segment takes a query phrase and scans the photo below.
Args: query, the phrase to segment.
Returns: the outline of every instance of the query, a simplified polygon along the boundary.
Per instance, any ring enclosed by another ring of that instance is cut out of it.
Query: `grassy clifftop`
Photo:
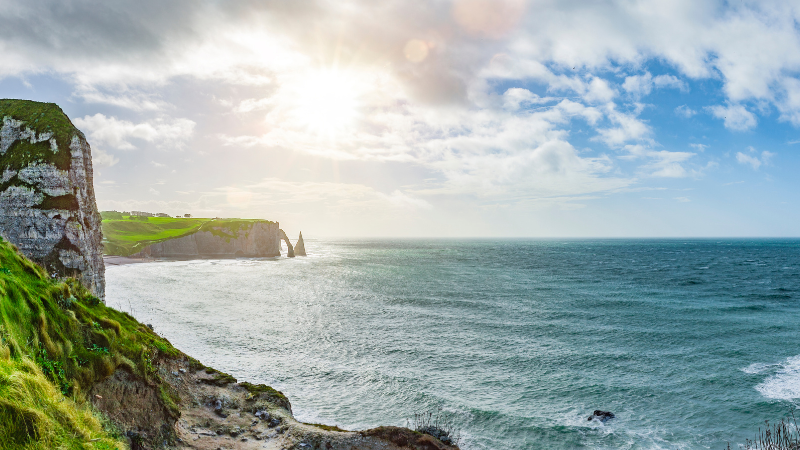
[[[86,394],[93,384],[111,374],[120,366],[124,366],[137,376],[157,382],[157,375],[152,370],[152,360],[159,352],[178,353],[171,345],[128,315],[106,307],[77,282],[52,281],[42,269],[24,257],[9,243],[0,240],[0,440],[7,449],[48,449],[55,448],[100,449],[125,448],[124,440],[103,426],[103,422],[86,401]]]
[[[258,219],[219,219],[197,218],[143,217],[125,215],[115,212],[105,211],[100,213],[103,217],[102,226],[104,238],[104,254],[109,255],[128,256],[138,252],[148,245],[193,234],[200,231],[207,231],[224,238],[236,238],[241,228],[248,228],[257,222],[269,222]]]

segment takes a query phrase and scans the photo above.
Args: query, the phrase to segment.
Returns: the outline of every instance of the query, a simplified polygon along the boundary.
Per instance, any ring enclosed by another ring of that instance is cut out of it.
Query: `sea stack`
[[[84,136],[56,104],[21,100],[0,99],[0,236],[17,246],[22,253],[43,267],[53,277],[76,277],[98,298],[104,299],[105,271],[102,253],[101,217],[97,209],[94,190],[91,150]]]
[[[306,256],[306,252],[304,247],[304,243],[301,231],[298,239],[294,247],[294,252],[296,256]]]

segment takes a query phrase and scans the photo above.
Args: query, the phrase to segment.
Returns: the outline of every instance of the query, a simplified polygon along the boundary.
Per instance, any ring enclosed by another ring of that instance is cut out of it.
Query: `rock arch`
[[[284,230],[280,229],[280,239],[284,240],[285,243],[287,247],[287,256],[291,258],[295,257],[295,255],[293,247],[288,237],[284,231]]]

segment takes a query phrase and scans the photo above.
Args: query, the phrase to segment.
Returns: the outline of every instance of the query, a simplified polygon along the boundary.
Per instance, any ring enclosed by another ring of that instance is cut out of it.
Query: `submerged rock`
[[[304,243],[301,231],[298,239],[294,247],[294,252],[296,256],[306,256],[306,252],[305,250]]]

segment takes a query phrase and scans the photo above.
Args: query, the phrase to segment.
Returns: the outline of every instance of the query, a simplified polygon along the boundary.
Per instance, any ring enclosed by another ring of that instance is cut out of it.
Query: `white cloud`
[[[637,99],[648,95],[652,92],[653,88],[673,88],[681,90],[688,90],[686,84],[676,77],[672,75],[665,74],[654,77],[647,71],[642,75],[627,76],[622,85],[623,89],[632,96]]]
[[[618,93],[610,87],[608,81],[598,77],[594,77],[588,85],[586,93],[583,96],[586,101],[590,103],[606,103],[611,101]]]
[[[757,124],[757,120],[754,114],[747,110],[744,106],[736,104],[730,104],[726,106],[718,105],[712,106],[707,108],[715,118],[723,119],[726,128],[737,131],[746,131],[755,128]]]
[[[756,154],[756,156],[752,156],[741,152],[737,152],[736,159],[740,164],[747,165],[751,166],[754,170],[758,170],[761,166],[769,163],[771,159],[775,154],[771,152],[767,151],[762,151],[760,160]],[[756,151],[751,146],[749,150],[754,153]]]
[[[681,105],[681,106],[676,107],[675,112],[677,115],[686,118],[690,118],[698,113],[694,110],[685,105]]]
[[[697,154],[690,152],[679,152],[662,150],[656,151],[645,145],[637,144],[635,145],[628,145],[623,148],[628,153],[620,158],[629,160],[646,159],[646,163],[640,166],[640,170],[644,171],[648,176],[670,178],[679,178],[689,176],[690,172],[682,164]]]
[[[526,106],[537,104],[540,104],[552,101],[553,99],[547,97],[543,98],[526,89],[520,88],[509,88],[503,95],[503,106],[505,109],[514,111]]]
[[[72,119],[76,126],[87,133],[90,144],[113,148],[121,150],[131,150],[137,148],[130,139],[137,139],[156,144],[160,148],[170,149],[183,147],[188,139],[193,135],[195,125],[193,121],[184,118],[174,119],[158,119],[137,124],[98,113],[93,116]]]
[[[689,146],[700,152],[704,152],[709,146],[704,144],[694,143],[690,143]]]
[[[627,92],[637,98],[649,95],[653,88],[653,84],[652,75],[648,72],[643,75],[627,76],[622,86],[622,88]]]
[[[678,89],[682,91],[689,90],[685,83],[675,76],[671,75],[663,74],[653,78],[653,83],[656,88],[671,88]]]
[[[611,147],[619,147],[631,141],[639,141],[648,139],[652,132],[651,128],[644,122],[636,117],[641,112],[640,108],[628,114],[618,111],[614,104],[609,104],[606,109],[606,114],[609,120],[617,126],[610,128],[598,128],[599,136],[594,139],[604,142]]]

